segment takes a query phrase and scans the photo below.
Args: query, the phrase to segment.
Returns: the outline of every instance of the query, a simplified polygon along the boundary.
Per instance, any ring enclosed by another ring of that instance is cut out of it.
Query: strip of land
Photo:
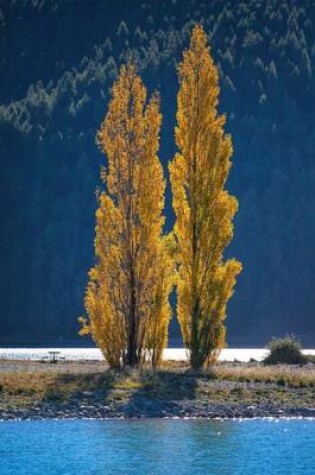
[[[255,363],[242,364],[222,363],[202,372],[196,373],[189,371],[186,362],[168,362],[157,371],[150,370],[113,372],[102,362],[60,362],[55,364],[23,361],[0,360],[0,419],[5,420],[17,419],[80,418],[123,418],[168,417],[228,418],[245,417],[315,417],[315,365],[311,363],[303,366],[265,366]]]
[[[104,356],[99,348],[54,348],[0,348],[0,360],[6,359],[9,360],[42,360],[49,359],[49,355],[52,351],[57,353],[57,359],[61,358],[67,361],[104,361]],[[234,362],[232,361],[246,362],[255,361],[260,362],[269,354],[269,350],[265,348],[225,348],[220,351],[219,362]],[[188,354],[185,348],[175,348],[169,347],[164,350],[162,358],[166,361],[188,361]],[[315,358],[315,349],[303,349],[301,354]]]

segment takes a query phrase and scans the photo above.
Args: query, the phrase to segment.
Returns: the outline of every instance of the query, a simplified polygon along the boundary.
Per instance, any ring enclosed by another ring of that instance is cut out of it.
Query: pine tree
[[[152,364],[158,364],[167,341],[167,330],[171,314],[171,310],[168,299],[172,284],[172,258],[167,238],[162,237],[165,182],[163,176],[163,170],[157,155],[161,120],[159,97],[154,94],[148,102],[145,87],[134,66],[121,67],[120,75],[114,85],[107,115],[98,134],[98,141],[101,149],[107,156],[108,168],[102,170],[101,176],[105,187],[99,197],[99,207],[96,213],[96,236],[95,243],[96,265],[91,269],[85,302],[90,321],[83,323],[83,332],[90,332],[112,367],[131,366],[139,366],[143,361],[147,352],[152,356]]]
[[[185,345],[190,350],[190,361],[192,368],[197,369],[214,360],[225,341],[225,327],[226,305],[233,292],[237,274],[241,271],[241,264],[233,259],[224,261],[223,254],[233,235],[232,219],[238,209],[238,201],[224,189],[231,165],[232,147],[231,137],[224,133],[225,115],[219,115],[217,109],[219,92],[218,73],[210,54],[206,34],[200,25],[193,29],[189,49],[184,52],[182,61],[179,67],[179,78],[180,86],[177,99],[177,110],[176,143],[179,150],[169,167],[173,198],[173,206],[176,216],[176,221],[174,230],[178,245],[178,260],[179,264],[177,288],[178,294],[177,312]]]

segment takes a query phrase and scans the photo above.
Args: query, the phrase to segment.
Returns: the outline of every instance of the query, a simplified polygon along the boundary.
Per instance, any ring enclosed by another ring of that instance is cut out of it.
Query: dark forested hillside
[[[83,299],[88,269],[93,262],[95,188],[99,183],[99,167],[105,160],[95,146],[95,134],[105,114],[109,91],[120,64],[130,58],[138,63],[142,75],[150,90],[159,89],[161,93],[163,118],[160,155],[165,167],[175,150],[173,135],[177,92],[176,63],[187,44],[191,26],[197,21],[202,23],[209,35],[213,55],[220,71],[222,88],[220,110],[228,115],[227,128],[232,134],[235,150],[229,188],[239,199],[240,209],[235,221],[235,236],[228,252],[242,261],[244,269],[228,309],[228,341],[235,345],[262,345],[270,336],[291,332],[298,334],[309,347],[315,344],[315,190],[315,5],[313,0],[298,2],[291,0],[171,0],[104,0],[1,0],[0,8],[0,156],[1,312],[0,342],[27,342],[76,338],[78,317],[83,313]],[[168,191],[166,228],[171,228],[173,217]]]

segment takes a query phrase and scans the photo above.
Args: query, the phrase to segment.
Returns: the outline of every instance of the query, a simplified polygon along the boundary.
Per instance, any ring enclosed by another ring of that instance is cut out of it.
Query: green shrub
[[[291,335],[288,335],[282,338],[274,338],[269,342],[267,346],[270,350],[270,354],[264,359],[264,365],[287,364],[302,364],[306,363],[307,359],[303,355],[301,351],[301,345],[299,341],[296,337]]]

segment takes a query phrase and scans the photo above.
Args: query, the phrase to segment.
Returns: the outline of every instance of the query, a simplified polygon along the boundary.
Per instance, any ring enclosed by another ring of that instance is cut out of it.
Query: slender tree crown
[[[176,216],[175,233],[178,245],[179,266],[177,287],[178,291],[178,301],[177,312],[185,344],[190,351],[191,364],[193,368],[199,368],[214,358],[225,342],[225,327],[226,305],[233,292],[237,274],[241,271],[241,264],[233,259],[225,261],[223,254],[233,235],[232,220],[238,208],[238,201],[224,189],[231,165],[232,143],[230,135],[224,133],[225,116],[218,114],[217,108],[220,89],[218,72],[211,57],[206,34],[201,26],[197,26],[193,29],[189,49],[185,51],[178,71],[180,86],[177,99],[177,124],[175,133],[178,152],[169,166],[173,197],[173,205]]]
[[[118,367],[122,365],[137,366],[144,360],[146,350],[150,352],[153,365],[158,364],[167,340],[167,331],[171,313],[168,297],[172,286],[172,237],[162,238],[164,197],[165,184],[162,167],[157,155],[161,120],[159,96],[154,95],[147,101],[146,90],[134,66],[121,67],[119,78],[114,85],[107,115],[98,134],[98,142],[108,161],[108,167],[103,169],[101,175],[105,190],[99,194],[99,207],[96,213],[96,232],[95,245],[96,265],[91,269],[85,302],[89,318],[86,330],[90,332],[111,366]]]

